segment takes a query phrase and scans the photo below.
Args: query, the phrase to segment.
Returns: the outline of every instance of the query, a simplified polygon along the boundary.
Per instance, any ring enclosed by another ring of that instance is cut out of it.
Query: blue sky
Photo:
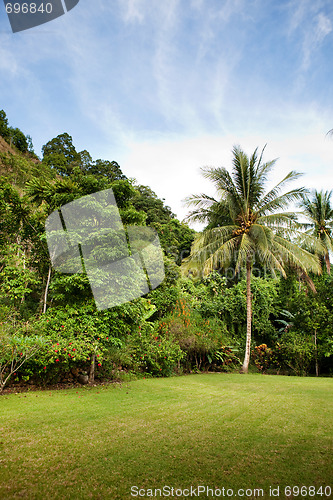
[[[60,133],[69,132],[78,150],[87,149],[93,157],[117,161],[126,175],[152,187],[182,219],[188,211],[180,201],[192,193],[204,191],[214,195],[211,186],[200,175],[199,168],[204,165],[229,166],[232,146],[239,143],[248,154],[267,144],[264,160],[279,158],[272,181],[276,181],[292,169],[304,172],[302,184],[319,189],[333,187],[333,139],[326,138],[325,133],[333,126],[333,2],[329,0],[134,0],[80,0],[79,4],[67,14],[45,25],[15,34],[11,33],[4,7],[0,3],[0,107],[6,111],[10,123],[32,136],[36,151],[39,155],[42,145]]]

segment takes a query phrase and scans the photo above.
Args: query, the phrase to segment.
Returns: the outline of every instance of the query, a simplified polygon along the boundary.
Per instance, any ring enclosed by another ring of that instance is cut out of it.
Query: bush
[[[255,365],[260,372],[264,373],[270,368],[274,365],[274,355],[272,349],[268,348],[266,344],[262,344],[255,347],[252,351],[251,355]]]
[[[8,324],[2,322],[0,330],[0,393],[2,391],[9,379],[19,371],[27,361],[32,359],[37,356],[39,352],[46,346],[47,341],[38,335],[32,336],[25,335],[20,332],[13,334],[12,335],[11,328]]]
[[[130,336],[127,347],[127,351],[132,361],[130,367],[145,373],[156,376],[170,376],[175,370],[184,356],[184,354],[179,345],[172,336],[166,337],[151,324],[147,324],[142,327],[140,325],[137,331]]]
[[[51,309],[30,327],[41,332],[44,338],[48,340],[48,347],[40,350],[37,356],[30,360],[24,368],[24,376],[32,377],[47,382],[56,382],[62,380],[71,371],[89,371],[92,365],[99,369],[107,352],[110,347],[122,347],[122,340],[111,333],[112,321],[105,314],[97,312],[92,304],[88,304],[78,309],[69,306],[60,309]],[[118,329],[121,323],[118,318]]]
[[[307,375],[315,362],[315,347],[311,336],[302,336],[296,333],[291,333],[284,335],[283,340],[276,347],[277,359],[280,366],[289,368],[293,371],[295,375],[302,376]]]
[[[191,299],[185,295],[177,301],[173,314],[160,323],[159,328],[160,334],[168,338],[173,338],[178,344],[185,354],[182,364],[186,371],[196,370],[196,371],[212,369],[228,370],[232,367],[238,366],[239,361],[236,355],[236,351],[226,346],[230,346],[230,340],[225,325],[219,319],[211,318],[208,319],[204,318],[190,305]]]

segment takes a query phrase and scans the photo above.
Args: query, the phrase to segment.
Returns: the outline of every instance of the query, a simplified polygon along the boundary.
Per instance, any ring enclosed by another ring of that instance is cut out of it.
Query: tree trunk
[[[315,352],[315,361],[316,377],[320,376],[319,375],[318,357],[317,346],[317,331],[315,328],[314,334]]]
[[[23,252],[23,270],[27,269],[26,268],[25,249]],[[24,302],[25,298],[25,294],[24,294],[21,299],[21,306]],[[27,288],[27,283],[25,283],[25,288]]]
[[[325,255],[325,259],[326,267],[328,274],[330,274],[330,269],[331,265],[330,264],[329,254],[328,251]]]
[[[244,373],[248,373],[248,368],[250,359],[251,337],[252,308],[251,285],[251,263],[248,258],[246,266],[247,273],[246,274],[246,284],[247,294],[246,298],[247,302],[247,328],[246,343],[246,347],[245,356],[241,371]]]
[[[49,267],[48,276],[46,286],[44,295],[43,308],[43,315],[46,312],[47,302],[48,291],[51,277],[51,273],[52,269],[50,265]]]
[[[92,355],[91,362],[89,376],[89,384],[93,384],[94,382],[95,363],[96,356],[95,353]]]

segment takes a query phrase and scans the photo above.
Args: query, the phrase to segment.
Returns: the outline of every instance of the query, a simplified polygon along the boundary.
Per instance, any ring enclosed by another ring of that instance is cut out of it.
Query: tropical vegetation
[[[218,200],[203,194],[188,198],[188,204],[196,206],[187,219],[209,222],[207,228],[197,236],[192,248],[190,259],[203,265],[204,273],[210,273],[215,269],[226,270],[231,266],[237,274],[242,266],[246,269],[247,333],[245,355],[242,371],[247,373],[250,359],[252,311],[251,277],[254,264],[258,262],[273,272],[278,271],[286,278],[286,266],[293,267],[306,273],[310,271],[319,274],[320,266],[315,256],[305,249],[299,246],[293,237],[297,234],[298,226],[294,213],[285,210],[291,202],[299,200],[305,192],[305,188],[295,188],[283,193],[281,192],[289,182],[298,179],[299,174],[291,171],[272,189],[265,191],[265,184],[276,160],[264,163],[262,159],[264,150],[259,157],[256,149],[250,158],[238,147],[233,148],[232,173],[225,168],[203,168],[203,175],[213,182],[219,196]]]
[[[275,161],[265,162],[257,150],[249,157],[239,146],[234,148],[231,168],[211,168],[203,171],[217,189],[218,196],[199,195],[188,198],[193,208],[186,222],[180,221],[151,188],[128,178],[116,161],[92,158],[88,151],[77,151],[70,135],[65,132],[45,143],[42,159],[34,153],[32,139],[21,132],[29,146],[15,140],[15,128],[10,127],[5,112],[0,111],[0,391],[6,386],[11,390],[20,386],[95,382],[143,377],[157,377],[205,371],[257,371],[264,373],[307,375],[331,375],[333,371],[333,298],[329,259],[332,246],[331,192],[311,192],[303,187],[284,188],[291,182],[297,182],[300,175],[292,171],[273,189],[264,191]],[[50,214],[64,205],[83,196],[111,188],[124,226],[150,226],[156,230],[163,250],[165,278],[162,284],[142,297],[107,310],[97,310],[86,273],[68,274],[59,272],[51,265],[45,233],[45,221]],[[197,234],[187,223],[198,220],[205,228]],[[300,204],[298,214],[288,206],[292,203]]]

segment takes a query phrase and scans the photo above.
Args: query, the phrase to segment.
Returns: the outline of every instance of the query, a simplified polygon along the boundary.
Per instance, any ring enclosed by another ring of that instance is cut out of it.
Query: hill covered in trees
[[[0,374],[1,389],[7,383],[48,383],[120,378],[133,374],[137,376],[167,376],[171,374],[204,370],[239,370],[244,353],[247,323],[246,276],[241,268],[230,277],[221,263],[204,276],[192,259],[188,260],[196,233],[185,223],[178,220],[167,205],[150,188],[128,178],[115,160],[92,159],[88,151],[77,151],[70,134],[64,133],[48,141],[42,148],[43,157],[39,159],[33,150],[32,139],[16,128],[10,127],[5,111],[0,111]],[[74,200],[112,187],[124,226],[151,226],[157,231],[163,251],[166,278],[160,286],[143,297],[107,310],[97,310],[86,274],[62,274],[51,267],[45,234],[45,221],[53,211]],[[332,277],[323,264],[321,274],[301,273],[297,266],[287,266],[285,277],[277,276],[261,263],[252,277],[252,353],[253,367],[261,371],[299,374],[332,373],[333,336],[333,306]],[[206,219],[208,229],[221,226],[226,216],[223,206],[217,202]]]

